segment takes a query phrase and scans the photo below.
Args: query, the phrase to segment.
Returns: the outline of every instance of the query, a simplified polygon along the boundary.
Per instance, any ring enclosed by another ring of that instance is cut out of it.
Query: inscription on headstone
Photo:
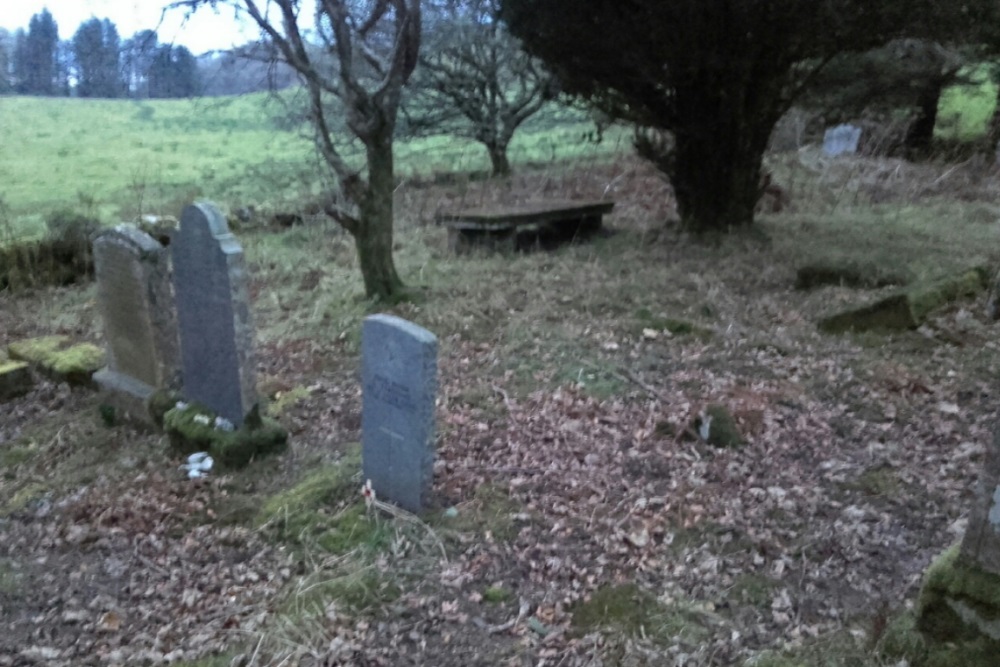
[[[253,331],[243,250],[228,228],[224,217],[212,204],[196,202],[185,209],[171,245],[181,349],[183,392],[187,399],[201,403],[238,427],[257,402]]]
[[[835,156],[843,154],[853,154],[857,152],[858,147],[862,131],[860,127],[848,124],[842,124],[826,130],[824,137],[823,152],[829,156]]]
[[[167,250],[152,237],[129,225],[121,225],[100,235],[94,242],[94,255],[98,305],[103,320],[107,349],[108,366],[93,376],[98,385],[108,393],[109,402],[137,419],[147,419],[145,402],[157,388],[179,388],[180,367],[176,316],[170,282]]]
[[[1000,431],[994,436],[994,442],[987,452],[968,526],[961,545],[961,556],[977,567],[988,572],[1000,575]]]
[[[431,332],[403,319],[388,315],[374,315],[364,319],[362,334],[362,385],[363,389],[362,440],[363,473],[366,479],[371,481],[377,496],[385,498],[412,512],[418,513],[426,507],[433,476],[434,450],[434,415],[437,384],[437,339]]]

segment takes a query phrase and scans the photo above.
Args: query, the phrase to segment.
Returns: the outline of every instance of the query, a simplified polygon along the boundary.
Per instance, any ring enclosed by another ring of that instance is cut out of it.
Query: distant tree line
[[[48,96],[71,96],[91,98],[180,98],[211,94],[234,94],[290,85],[288,72],[275,73],[269,64],[248,59],[234,67],[241,53],[208,54],[197,59],[186,47],[161,43],[155,30],[143,30],[124,40],[110,19],[92,18],[81,24],[70,39],[60,39],[58,25],[49,11],[44,9],[30,19],[28,28],[11,32],[0,28],[0,95],[14,94]]]

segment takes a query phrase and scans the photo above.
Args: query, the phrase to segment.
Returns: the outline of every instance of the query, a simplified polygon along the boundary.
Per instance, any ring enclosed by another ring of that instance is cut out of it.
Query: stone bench
[[[501,249],[516,250],[538,245],[546,246],[592,235],[601,229],[603,215],[610,212],[614,205],[614,201],[597,200],[593,201],[552,201],[529,203],[489,209],[473,209],[451,212],[441,212],[436,217],[436,222],[448,228],[449,249],[458,254],[473,248]]]

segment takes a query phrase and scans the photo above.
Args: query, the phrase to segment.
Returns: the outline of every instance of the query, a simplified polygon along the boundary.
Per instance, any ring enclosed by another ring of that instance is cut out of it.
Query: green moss
[[[1000,635],[1000,576],[992,574],[964,564],[960,558],[960,545],[956,544],[940,555],[926,571],[917,606],[918,628],[928,637],[939,642],[975,642],[984,637],[983,628],[995,636]],[[957,605],[976,615],[977,621],[964,618],[956,609]],[[1000,642],[995,641],[996,649],[1000,652]]]
[[[736,421],[730,411],[724,406],[717,404],[711,404],[706,407],[704,420],[700,417],[695,420],[694,428],[705,437],[705,431],[707,430],[706,442],[715,446],[725,448],[739,447],[745,444]]]
[[[372,551],[380,549],[388,542],[391,526],[369,515],[360,499],[360,447],[354,447],[339,464],[327,466],[309,475],[293,487],[266,500],[256,518],[257,526],[267,526],[274,539],[297,545],[309,545],[333,553],[344,553],[359,547]]]
[[[696,643],[703,641],[711,634],[711,625],[716,622],[711,613],[688,601],[680,600],[667,605],[659,602],[652,594],[641,589],[634,583],[620,585],[605,586],[593,592],[588,600],[577,603],[570,608],[574,630],[582,633],[610,629],[635,637],[645,637],[661,643],[673,643],[678,641]]]
[[[513,599],[513,593],[508,589],[498,586],[494,586],[486,589],[483,593],[483,600],[489,603],[501,603]]]
[[[176,407],[167,411],[163,417],[163,426],[168,435],[172,449],[178,454],[185,455],[200,451],[207,451],[221,468],[238,468],[247,465],[250,461],[265,455],[282,451],[287,447],[287,433],[276,421],[264,418],[259,426],[252,427],[250,418],[241,428],[229,431],[215,428],[215,413],[195,404],[190,404],[183,408]]]
[[[39,483],[30,483],[18,490],[7,502],[0,505],[0,517],[9,516],[21,510],[34,500],[42,495],[47,491],[47,487]]]
[[[181,400],[181,395],[176,391],[164,389],[159,389],[154,392],[147,401],[147,406],[149,413],[157,427],[162,429],[164,426],[164,417],[167,412],[175,407],[178,401]]]
[[[648,308],[639,308],[635,314],[637,324],[635,333],[640,336],[643,329],[652,329],[658,331],[666,331],[673,335],[678,336],[690,335],[702,339],[710,338],[713,332],[709,329],[685,320],[655,316]]]
[[[438,519],[443,527],[461,532],[474,533],[499,542],[509,542],[517,536],[519,530],[514,517],[519,511],[519,507],[504,489],[491,484],[483,484],[476,489],[472,498],[457,507],[457,513],[454,517]]]
[[[54,352],[67,346],[70,342],[69,337],[58,335],[52,335],[12,342],[8,346],[8,353],[12,359],[25,361],[30,363],[41,364]]]
[[[849,331],[884,331],[913,329],[925,321],[931,312],[952,301],[975,294],[984,288],[988,279],[986,270],[975,268],[954,276],[934,281],[923,281],[901,292],[891,295],[872,304],[840,313],[820,320],[818,324],[820,330],[829,333],[841,333]]]
[[[9,343],[8,350],[11,358],[21,360],[36,366],[44,373],[60,381],[65,381],[71,384],[85,384],[90,382],[91,377],[104,363],[104,352],[97,346],[87,343],[72,345],[70,339],[64,336],[45,336]]]
[[[915,615],[911,612],[905,612],[890,619],[876,647],[876,653],[882,658],[896,662],[900,660],[906,660],[913,665],[921,665],[926,658],[928,649],[926,641],[917,628]]]
[[[310,396],[310,392],[308,388],[300,386],[287,391],[279,393],[268,405],[266,411],[269,416],[276,418],[280,416],[291,407]]]
[[[0,560],[0,593],[11,594],[17,591],[19,583],[19,578],[10,563],[5,560]]]

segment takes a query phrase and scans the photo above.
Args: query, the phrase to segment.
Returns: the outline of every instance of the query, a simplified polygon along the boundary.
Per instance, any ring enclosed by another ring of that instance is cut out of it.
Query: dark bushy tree
[[[992,0],[946,3],[935,0],[823,0],[719,0],[502,0],[504,18],[526,47],[554,68],[564,88],[588,99],[617,118],[674,134],[673,157],[658,162],[669,170],[684,227],[699,233],[751,226],[761,185],[761,162],[773,126],[811,77],[839,52],[868,50],[902,36],[944,39],[969,33],[977,23],[994,20],[995,4]]]
[[[122,47],[121,60],[124,79],[129,96],[136,99],[149,97],[149,74],[154,59],[159,49],[158,34],[153,30],[141,30],[125,41]]]
[[[15,43],[13,35],[7,30],[0,28],[0,95],[9,94],[14,90],[13,82],[12,61],[14,54],[14,45]]]
[[[94,97],[109,98],[120,97],[124,91],[120,61],[121,41],[114,23],[107,19],[92,18],[80,25],[72,40],[77,79],[77,94],[81,97]]]
[[[405,105],[406,132],[413,135],[447,134],[477,141],[486,147],[494,175],[507,175],[510,171],[508,147],[517,129],[558,93],[555,78],[539,60],[528,55],[499,19],[499,2],[495,0],[448,0],[443,3],[430,3],[434,10],[425,23],[425,35],[421,49],[420,64],[409,87],[410,93]]]

